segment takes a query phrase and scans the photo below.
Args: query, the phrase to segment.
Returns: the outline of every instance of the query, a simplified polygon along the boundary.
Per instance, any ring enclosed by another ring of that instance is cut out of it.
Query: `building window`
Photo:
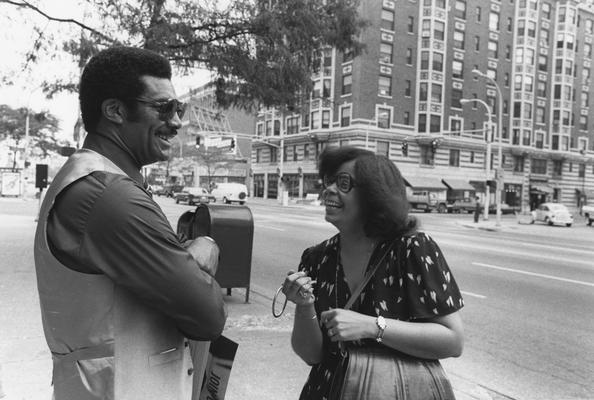
[[[381,28],[386,29],[392,31],[394,31],[394,11],[390,10],[382,9],[381,16]]]
[[[389,158],[389,142],[387,141],[377,141],[376,144],[376,154],[384,156]]]
[[[551,14],[551,5],[548,3],[544,3],[543,1],[542,6],[542,17],[550,20]]]
[[[380,44],[380,54],[379,61],[385,63],[392,64],[393,51],[393,47],[392,43],[383,42],[381,43]]]
[[[257,126],[257,136],[262,136],[262,135],[264,131],[264,127],[263,123],[258,123]]]
[[[419,114],[418,119],[418,131],[422,133],[426,132],[427,116],[426,114]]]
[[[288,117],[286,121],[287,129],[287,134],[295,134],[299,132],[299,118],[298,116],[294,116],[292,117]]]
[[[341,127],[349,126],[350,125],[351,113],[351,107],[349,106],[347,107],[345,107],[341,108]]]
[[[481,7],[477,7],[476,6],[475,11],[476,22],[481,22]]]
[[[510,81],[510,77],[509,73],[506,72],[504,75],[504,85],[505,87],[509,87]]]
[[[472,151],[471,150],[469,159],[471,164],[475,163],[475,153],[476,152]]]
[[[541,107],[537,107],[536,110],[536,122],[539,123],[544,124],[545,122],[545,108]]]
[[[441,103],[442,97],[442,85],[433,83],[431,87],[431,101],[435,103]]]
[[[531,131],[529,130],[524,130],[523,133],[523,140],[522,144],[525,146],[530,146],[531,142]]]
[[[462,108],[462,104],[460,102],[461,98],[462,100],[463,93],[462,89],[460,89],[452,88],[451,93],[451,106],[457,108]]]
[[[455,78],[463,79],[463,62],[458,60],[453,60],[452,63],[452,76]]]
[[[323,98],[327,98],[331,97],[331,80],[329,79],[324,79],[323,82],[322,92],[322,96]]]
[[[295,144],[292,148],[293,161],[298,161],[298,156],[297,147]]]
[[[463,50],[465,45],[464,40],[465,42],[465,37],[464,32],[459,30],[455,30],[453,34],[453,47],[459,49]]]
[[[386,96],[391,96],[391,85],[392,81],[391,77],[383,76],[379,76],[378,81],[378,85],[379,87],[378,91],[379,95]]]
[[[421,52],[421,66],[420,64],[421,70],[428,70],[429,68],[429,52],[425,51]]]
[[[435,71],[442,72],[443,70],[443,55],[444,54],[435,52],[434,54],[433,52],[433,71]]]
[[[321,128],[326,129],[330,127],[330,112],[329,110],[326,110],[322,111],[322,123]]]
[[[586,19],[585,26],[585,30],[587,34],[592,34],[593,32],[593,20],[591,19]]]
[[[474,50],[476,51],[480,51],[480,38],[479,36],[475,36],[474,39]]]
[[[591,44],[587,43],[584,43],[584,56],[587,58],[591,58],[592,56],[592,48]]]
[[[344,95],[351,94],[352,90],[352,75],[350,74],[348,75],[344,75],[342,79],[342,85],[341,94]]]
[[[535,147],[541,149],[544,147],[544,134],[542,133],[536,133],[535,136]]]
[[[531,166],[531,173],[538,174],[547,174],[547,160],[545,159],[532,159]]]
[[[497,59],[498,57],[498,43],[494,41],[490,40],[489,39],[488,46],[488,51],[489,57]]]
[[[406,80],[405,83],[405,93],[404,93],[406,97],[411,97],[412,95],[412,84],[411,80]]]
[[[518,22],[517,27],[517,36],[519,37],[523,37],[525,34],[525,26],[526,22],[524,19],[520,19]]]
[[[311,129],[319,129],[320,125],[320,111],[315,111],[311,112]]]
[[[547,65],[548,59],[546,55],[539,55],[538,60],[538,70],[541,71],[546,72],[548,68],[547,69]]]
[[[493,31],[499,31],[499,14],[495,12],[491,11],[489,17],[489,29]]]
[[[444,40],[445,24],[442,22],[438,21],[434,21],[434,39],[440,40]]]
[[[523,172],[524,170],[524,157],[522,156],[513,156],[513,168],[514,172]]]
[[[420,101],[427,101],[428,97],[428,83],[426,82],[422,82],[419,86],[420,93],[419,98]]]
[[[406,125],[411,125],[410,111],[405,111],[403,115],[403,123]]]
[[[511,17],[508,17],[506,26],[507,32],[511,33],[513,30],[513,21]]]
[[[547,93],[546,88],[546,82],[544,81],[539,81],[538,80],[536,89],[538,98],[539,97],[546,97]]]
[[[434,163],[434,154],[430,146],[425,145],[421,145],[420,148],[420,161],[421,165],[433,165]]]
[[[414,33],[414,17],[410,16],[409,15],[407,22],[407,29],[408,33]]]
[[[581,92],[581,107],[584,108],[588,108],[589,106],[589,93],[587,92]]]
[[[406,55],[406,64],[409,65],[413,65],[413,52],[412,48],[407,48]]]
[[[562,176],[563,166],[563,161],[561,160],[553,160],[553,176],[560,177]]]
[[[273,163],[277,162],[278,160],[278,153],[279,149],[270,147],[270,162]]]
[[[579,129],[587,131],[588,129],[588,117],[585,115],[580,115],[579,122],[580,120],[580,125]]]
[[[390,128],[391,116],[391,110],[389,109],[382,108],[378,108],[377,113],[377,126],[380,128],[384,129],[388,129]]]
[[[449,165],[455,167],[459,167],[460,163],[460,150],[456,149],[450,149],[449,154]]]
[[[261,157],[262,149],[257,149],[256,152],[256,163],[260,163],[261,161]]]
[[[274,136],[280,136],[280,129],[281,125],[280,120],[274,120],[274,133],[273,131]]]
[[[455,17],[461,18],[462,19],[466,19],[466,1],[464,0],[456,0],[455,3]]]
[[[437,115],[431,115],[430,120],[430,132],[433,133],[440,132],[441,130],[441,116]]]
[[[450,134],[453,136],[460,136],[462,128],[462,120],[457,118],[452,118],[450,121]]]

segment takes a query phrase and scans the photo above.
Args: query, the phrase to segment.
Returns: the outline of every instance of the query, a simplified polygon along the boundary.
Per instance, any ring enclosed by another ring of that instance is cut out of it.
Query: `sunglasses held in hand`
[[[159,115],[159,119],[163,121],[169,121],[174,118],[175,113],[181,119],[185,113],[187,106],[187,104],[180,101],[176,99],[171,99],[155,100],[140,98],[135,98],[133,99],[139,102],[144,103],[154,108],[158,111]]]

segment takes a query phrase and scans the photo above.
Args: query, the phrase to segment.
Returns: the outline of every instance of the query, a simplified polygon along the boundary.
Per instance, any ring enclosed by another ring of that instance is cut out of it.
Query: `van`
[[[247,187],[245,184],[237,183],[217,183],[212,190],[211,193],[215,198],[215,201],[221,201],[226,204],[236,202],[242,205],[247,201]]]

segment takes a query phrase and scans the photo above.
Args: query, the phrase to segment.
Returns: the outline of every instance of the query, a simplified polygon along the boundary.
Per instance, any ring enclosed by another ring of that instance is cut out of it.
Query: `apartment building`
[[[277,197],[279,188],[285,188],[293,198],[317,192],[321,187],[316,172],[317,155],[327,146],[356,145],[387,156],[396,163],[411,188],[441,188],[483,193],[498,181],[502,190],[502,200],[512,206],[526,210],[546,201],[557,201],[577,210],[588,198],[594,202],[594,109],[589,110],[594,87],[591,83],[593,69],[594,9],[589,2],[569,0],[361,0],[360,15],[371,23],[362,35],[367,49],[356,57],[327,48],[320,53],[320,69],[313,74],[313,88],[310,98],[297,114],[283,114],[273,109],[262,109],[258,115],[249,171],[253,195],[260,197]]]

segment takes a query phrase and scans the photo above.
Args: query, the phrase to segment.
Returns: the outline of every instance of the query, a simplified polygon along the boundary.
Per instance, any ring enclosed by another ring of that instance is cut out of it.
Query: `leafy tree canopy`
[[[50,152],[59,152],[59,148],[64,145],[57,140],[56,135],[59,129],[58,121],[55,116],[46,111],[36,112],[29,110],[29,148],[39,153],[38,155],[44,157],[48,156]],[[0,140],[13,139],[20,141],[25,139],[26,135],[26,130],[27,108],[22,108],[14,109],[6,105],[0,105]]]
[[[308,93],[311,88],[311,75],[316,66],[320,50],[330,45],[340,51],[352,51],[356,54],[363,48],[357,38],[367,23],[358,17],[358,0],[239,0],[223,2],[227,5],[222,7],[214,0],[85,0],[86,17],[79,19],[64,19],[48,13],[28,0],[0,0],[0,4],[5,3],[43,16],[47,21],[72,25],[80,29],[70,30],[70,36],[63,38],[62,49],[78,58],[81,67],[98,50],[114,45],[121,44],[152,49],[166,56],[183,74],[191,74],[195,68],[205,68],[212,71],[218,104],[224,107],[232,105],[248,110],[261,106],[276,106],[292,108],[298,106],[300,93]],[[39,38],[27,56],[27,62],[36,62],[44,48],[57,38],[44,35],[43,27],[37,27]],[[76,89],[76,82],[46,82],[46,92]]]

